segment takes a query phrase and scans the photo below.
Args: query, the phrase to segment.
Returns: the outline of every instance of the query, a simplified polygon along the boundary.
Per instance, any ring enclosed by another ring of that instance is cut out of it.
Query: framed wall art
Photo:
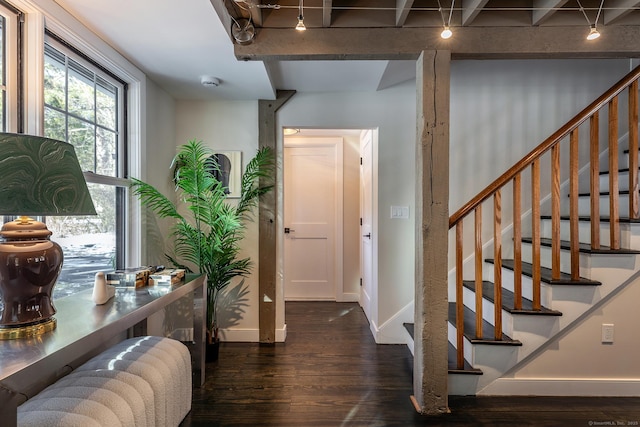
[[[210,171],[224,186],[228,198],[239,198],[241,194],[242,164],[242,151],[217,151],[209,158]]]

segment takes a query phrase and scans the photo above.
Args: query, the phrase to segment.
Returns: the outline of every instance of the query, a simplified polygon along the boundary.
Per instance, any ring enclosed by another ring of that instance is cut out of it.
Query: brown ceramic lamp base
[[[62,250],[58,244],[49,240],[50,231],[39,221],[20,219],[4,225],[0,234],[2,238],[0,245],[0,295],[3,305],[0,309],[0,337],[5,336],[18,338],[47,332],[54,329],[56,324],[52,317],[56,311],[52,302],[52,292],[61,268],[63,257]],[[15,333],[10,329],[16,329]]]

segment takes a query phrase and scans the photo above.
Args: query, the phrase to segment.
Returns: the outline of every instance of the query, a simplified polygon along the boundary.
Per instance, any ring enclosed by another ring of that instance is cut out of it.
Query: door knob
[[[367,237],[367,238],[371,239],[371,233],[366,233],[368,234],[363,235],[363,237]]]
[[[284,229],[284,233],[287,234],[292,233],[290,232],[295,232],[295,230],[288,228],[290,227],[285,227]]]

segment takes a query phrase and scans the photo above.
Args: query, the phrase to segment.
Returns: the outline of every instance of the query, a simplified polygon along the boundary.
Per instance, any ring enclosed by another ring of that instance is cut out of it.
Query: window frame
[[[128,232],[127,227],[127,222],[122,220],[127,216],[129,205],[127,201],[128,189],[130,181],[127,177],[127,134],[121,130],[126,128],[126,120],[127,84],[108,70],[98,64],[51,32],[45,29],[45,57],[47,45],[78,65],[87,69],[106,82],[117,87],[116,103],[117,113],[116,123],[117,147],[116,176],[103,175],[92,171],[83,171],[85,179],[88,183],[110,186],[115,189],[116,206],[115,227],[116,251],[115,268],[126,268],[127,252],[126,236]],[[101,127],[97,122],[97,117],[92,121],[79,117],[69,111],[68,98],[68,81],[65,87],[66,108],[62,110],[52,106],[47,107],[59,112],[67,117],[65,132],[68,141],[68,118],[74,118],[90,123],[97,128]],[[65,73],[68,79],[70,68],[67,64]],[[43,98],[43,112],[46,107]]]
[[[4,19],[5,24],[2,28],[4,47],[2,54],[3,71],[2,80],[0,86],[5,82],[5,89],[2,93],[4,100],[3,123],[0,124],[5,132],[11,132],[16,133],[21,131],[22,113],[21,90],[22,60],[21,56],[22,32],[21,26],[24,16],[20,11],[7,2],[0,0],[0,14]]]

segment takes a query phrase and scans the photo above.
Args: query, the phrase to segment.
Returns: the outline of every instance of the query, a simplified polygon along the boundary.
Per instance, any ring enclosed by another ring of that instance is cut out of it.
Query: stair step
[[[586,243],[579,243],[579,251],[583,253],[592,254],[622,254],[626,255],[633,254],[640,254],[640,250],[626,249],[612,249],[607,246],[601,245],[599,249],[592,249],[590,244]],[[550,247],[552,246],[552,239],[546,238],[541,238],[539,243],[543,246]],[[561,249],[566,250],[571,250],[570,242],[565,240],[561,240],[560,243]],[[532,243],[532,238],[526,237],[522,238],[522,242],[530,244]]]
[[[578,197],[588,197],[592,196],[590,192],[582,192],[578,194]],[[618,192],[619,196],[629,195],[629,190],[619,190]],[[607,191],[602,191],[598,194],[601,196],[609,196],[611,192]]]
[[[470,365],[465,358],[464,365],[464,369],[457,369],[457,355],[455,347],[450,343],[448,343],[448,369],[449,373],[464,374],[480,375],[483,373],[482,370],[475,368]],[[408,332],[413,340],[414,338],[414,323],[403,323],[404,327]]]
[[[640,219],[634,219],[627,217],[620,217],[618,222],[625,223],[640,223]],[[578,220],[582,222],[591,222],[591,216],[586,216],[580,215],[582,216],[578,216]],[[600,216],[600,222],[610,223],[610,218],[607,216]],[[541,215],[540,218],[542,220],[550,220],[552,219],[551,215]],[[570,221],[570,217],[567,215],[563,215],[559,218],[563,221]]]
[[[513,339],[503,333],[501,341],[494,339],[494,326],[484,320],[483,321],[482,331],[483,337],[482,339],[477,338],[475,332],[475,314],[472,310],[465,306],[463,315],[464,335],[471,343],[476,344],[505,345],[509,345],[522,346],[521,342]],[[452,325],[456,324],[456,302],[449,302],[449,308],[448,317],[449,321]]]
[[[464,361],[464,369],[458,369],[456,361],[457,359],[457,355],[455,347],[450,343],[448,343],[448,373],[462,374],[481,375],[483,374],[482,370],[475,368],[468,363],[466,359]]]
[[[522,309],[515,309],[515,296],[512,291],[502,288],[502,309],[512,314],[542,315],[557,316],[562,316],[561,312],[543,307],[539,310],[534,310],[532,301],[522,297]],[[482,286],[483,297],[492,303],[494,303],[494,283],[487,281],[483,281]],[[475,292],[475,281],[463,281],[463,286]]]
[[[542,282],[552,285],[577,285],[596,286],[600,286],[601,282],[584,278],[580,278],[577,280],[572,280],[570,275],[562,272],[559,280],[552,280],[552,270],[545,267],[540,267],[541,277]],[[533,275],[533,268],[532,264],[522,261],[522,274],[532,278]],[[502,267],[507,269],[514,270],[514,260],[510,259],[502,259]],[[494,264],[494,259],[486,259],[486,263]]]

